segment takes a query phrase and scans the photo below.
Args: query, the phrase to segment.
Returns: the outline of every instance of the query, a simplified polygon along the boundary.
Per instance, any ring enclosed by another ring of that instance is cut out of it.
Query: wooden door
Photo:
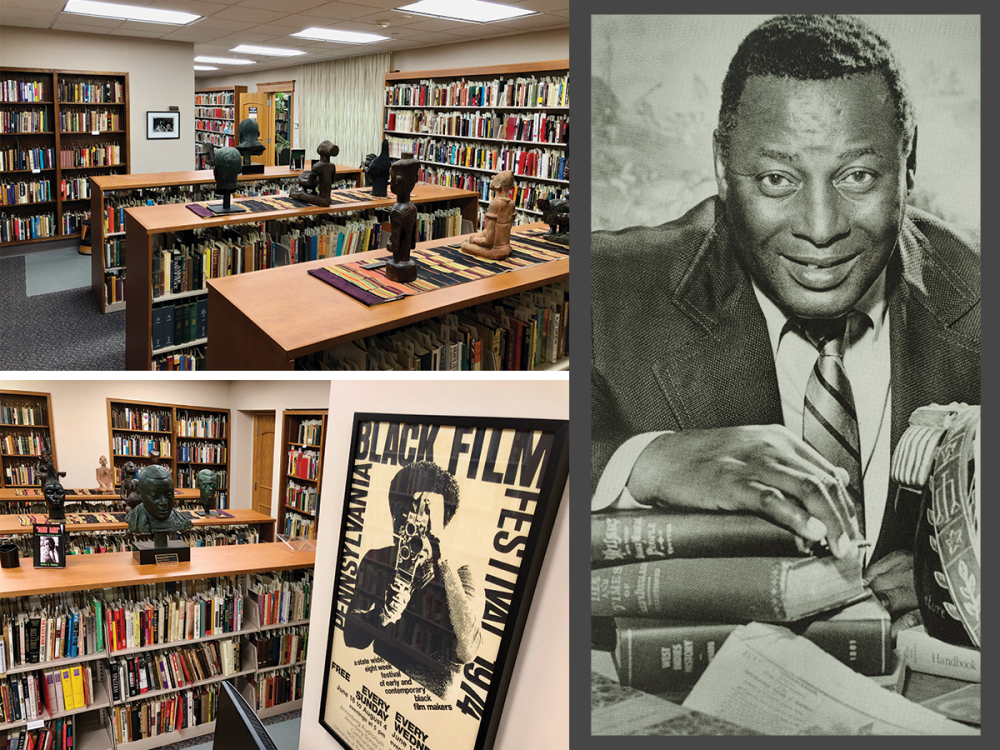
[[[284,148],[290,148],[292,144],[292,136],[293,116],[292,111],[293,91],[275,91],[270,93],[271,111],[273,123],[273,142],[268,150],[272,160],[269,165],[274,166],[282,164],[281,153]],[[289,164],[286,159],[283,164]]]
[[[273,117],[269,103],[269,93],[244,93],[240,98],[240,115],[237,125],[236,140],[239,141],[238,124],[248,118],[257,120],[260,131],[259,141],[267,146],[263,154],[251,157],[252,163],[261,164],[269,164],[266,160],[267,155],[271,150],[273,138]]]
[[[253,482],[252,505],[254,511],[271,516],[273,461],[275,434],[275,413],[267,413],[254,415],[253,468]]]

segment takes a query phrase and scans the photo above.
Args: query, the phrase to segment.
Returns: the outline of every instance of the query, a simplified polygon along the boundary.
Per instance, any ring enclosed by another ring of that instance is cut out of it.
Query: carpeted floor
[[[91,257],[78,253],[78,240],[71,247],[24,255],[26,286],[26,293],[29,297],[89,286],[91,277]]]
[[[301,721],[301,710],[264,719],[261,722],[266,726],[270,736],[279,750],[298,750]],[[201,737],[167,746],[164,750],[211,750],[214,742],[214,733]]]
[[[125,311],[102,315],[85,277],[82,287],[28,296],[25,269],[26,256],[0,257],[0,371],[63,370],[123,370],[125,366]],[[31,263],[43,275],[45,265],[35,261]],[[35,289],[45,288],[33,281],[31,286]]]

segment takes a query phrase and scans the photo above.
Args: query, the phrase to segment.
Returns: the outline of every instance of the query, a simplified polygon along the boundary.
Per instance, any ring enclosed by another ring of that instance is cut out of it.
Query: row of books
[[[125,248],[125,238],[120,236],[106,239],[104,243],[104,259],[105,269],[112,270],[122,268],[125,264],[126,257]]]
[[[77,133],[99,131],[115,131],[123,129],[122,113],[118,110],[83,110],[75,109],[60,112],[60,131],[65,132],[72,132]]]
[[[543,111],[531,114],[516,114],[502,115],[491,112],[465,112],[439,113],[432,110],[406,110],[398,111],[386,110],[386,131],[412,133],[416,135],[456,136],[489,140],[524,141],[553,144],[562,144],[568,141],[568,115],[553,115]]]
[[[117,744],[125,743],[176,732],[182,729],[201,725],[214,721],[217,714],[220,687],[218,683],[197,687],[161,697],[133,702],[121,706],[115,705],[108,710],[111,717],[111,728]]]
[[[162,459],[169,459],[171,455],[171,443],[169,439],[151,436],[114,434],[112,439],[113,451],[116,456],[131,456],[150,457],[153,450],[158,451]]]
[[[51,95],[47,97],[45,84],[41,81],[37,81],[10,79],[0,80],[0,102],[41,102],[51,99]]]
[[[260,261],[265,267],[290,264],[369,251],[384,245],[383,227],[374,212],[362,212],[364,217],[354,221],[345,220],[341,223],[332,221],[320,222],[301,228],[290,228],[276,243],[266,235],[260,241]]]
[[[261,627],[266,626],[284,624],[308,619],[310,615],[313,574],[312,568],[266,574],[255,574],[250,577],[249,590],[253,605],[257,608],[258,622]]]
[[[221,586],[192,596],[172,594],[150,599],[117,601],[106,606],[106,615],[110,652],[141,647],[196,639],[215,634],[237,632],[243,628],[244,604],[242,596],[231,586]]]
[[[303,445],[320,446],[322,438],[322,429],[323,421],[320,419],[306,419],[299,422],[298,431],[297,442]]]
[[[255,709],[258,711],[302,699],[305,675],[305,670],[298,666],[293,666],[258,675],[248,683],[253,686],[255,695]]]
[[[422,242],[440,238],[452,237],[462,234],[462,218],[461,211],[457,206],[448,208],[440,208],[433,211],[418,211],[416,224],[417,232],[417,241]]]
[[[0,678],[0,725],[24,721],[32,721],[79,708],[86,708],[94,703],[94,669],[99,667],[90,663],[82,663],[59,669],[23,673]]]
[[[564,76],[522,77],[484,81],[469,81],[465,79],[449,82],[422,80],[417,83],[397,83],[386,87],[385,102],[386,106],[468,106],[569,107],[569,75]]]
[[[423,321],[388,333],[364,338],[297,359],[296,366],[301,369],[365,371],[382,370],[534,370],[546,363],[556,363],[568,354],[569,299],[567,284],[563,282]]]
[[[39,485],[41,480],[45,478],[45,473],[40,471],[32,464],[11,464],[5,462],[4,469],[4,477],[6,486],[31,485]]]
[[[256,634],[250,638],[250,646],[256,651],[257,669],[262,669],[298,663],[306,660],[308,641],[308,626],[285,627]]]
[[[541,177],[549,179],[566,179],[567,158],[564,151],[551,149],[530,149],[514,147],[492,147],[466,142],[425,139],[414,142],[403,139],[390,139],[390,149],[394,141],[405,141],[407,150],[412,150],[418,159],[436,164],[464,167],[497,172],[510,169],[516,176]]]
[[[311,480],[317,480],[320,462],[320,456],[318,451],[293,448],[289,452],[287,458],[286,471],[288,475]]]
[[[192,414],[185,410],[177,410],[177,436],[183,437],[225,438],[227,436],[228,418],[226,414]]]
[[[102,144],[86,145],[60,149],[59,162],[62,168],[109,166],[120,166],[122,162],[122,146],[116,143],[107,142]]]
[[[0,185],[0,205],[20,205],[34,203],[54,201],[51,180],[39,180],[21,181],[3,181]]]
[[[109,305],[124,301],[125,296],[126,274],[124,269],[117,269],[105,272],[104,279],[105,302]]]
[[[53,146],[22,149],[9,148],[0,150],[0,171],[20,171],[50,169],[55,168],[55,154]]]
[[[189,466],[182,466],[177,468],[177,475],[176,488],[196,488],[196,476],[198,472],[197,468]],[[225,468],[220,468],[215,471],[217,482],[217,492],[222,492],[228,487],[228,472]],[[225,506],[219,505],[220,508]]]
[[[298,484],[293,481],[289,481],[286,490],[285,506],[314,515],[317,511],[319,495],[316,486],[306,486]]]
[[[103,651],[104,643],[103,634],[98,626],[98,619],[101,608],[99,599],[82,595],[75,601],[68,600],[45,608],[39,604],[17,603],[15,608],[4,611],[0,617],[0,674],[11,668],[33,664],[41,664]],[[14,537],[30,542],[30,536]]]
[[[152,309],[152,346],[154,351],[171,346],[189,343],[207,337],[207,297],[203,296],[197,299],[171,304],[156,305]]]
[[[23,216],[0,213],[0,242],[6,243],[13,242],[18,242],[55,236],[57,224],[54,213],[50,213],[30,216]]]
[[[228,452],[225,444],[217,442],[205,442],[195,443],[178,441],[177,452],[177,459],[181,462],[222,464],[228,461]]]
[[[7,433],[0,434],[0,448],[4,455],[21,455],[40,456],[47,443],[48,437],[47,433],[31,430],[27,432]]]
[[[124,84],[118,81],[99,81],[95,80],[83,81],[70,81],[60,78],[58,88],[59,100],[63,102],[78,103],[124,103],[125,91]]]
[[[55,719],[39,728],[21,728],[5,732],[0,732],[0,747],[4,750],[74,750],[75,734],[73,717]]]
[[[289,513],[285,517],[282,533],[286,536],[292,538],[299,538],[314,539],[316,522],[314,519]]]
[[[52,120],[48,108],[42,108],[35,110],[6,110],[0,111],[0,133],[8,134],[25,133],[39,133],[52,132]]]
[[[69,532],[66,547],[66,554],[71,555],[98,554],[117,552],[132,552],[135,541],[152,541],[152,535],[122,531],[90,531],[86,532]],[[227,546],[242,544],[253,544],[259,542],[259,530],[256,525],[235,525],[222,528],[195,528],[186,530],[177,534],[180,540],[192,547]],[[5,542],[16,544],[19,549],[19,556],[25,558],[32,557],[32,542],[29,534],[4,538]],[[200,505],[191,505],[191,509],[201,509]]]
[[[182,689],[218,676],[230,676],[242,670],[239,638],[203,642],[192,646],[165,651],[144,652],[110,659],[108,664],[113,702],[117,703],[141,696],[147,692]]]
[[[234,146],[234,139],[232,135],[228,135],[216,133],[211,133],[204,131],[198,131],[196,134],[196,142],[211,143],[218,147],[230,147]]]
[[[70,178],[62,178],[60,182],[60,191],[63,200],[90,199],[90,186],[88,177],[72,177]]]
[[[234,131],[232,121],[210,120],[201,119],[195,121],[195,130],[200,133],[220,133],[232,136]]]
[[[6,398],[0,404],[0,423],[10,425],[46,426],[48,423],[46,406],[38,402],[19,401]]]
[[[231,108],[235,105],[235,92],[216,92],[214,93],[196,93],[195,100],[196,106],[229,107],[230,117],[233,111]]]
[[[90,210],[70,211],[63,210],[61,221],[62,235],[79,234],[82,228],[83,222],[90,220]]]
[[[231,106],[227,107],[211,106],[198,106],[198,99],[205,95],[196,95],[195,118],[234,119],[234,108]]]
[[[171,411],[126,404],[124,405],[112,405],[111,410],[111,416],[112,428],[147,431],[171,432]]]
[[[169,353],[153,356],[151,363],[152,370],[157,371],[206,371],[207,367],[205,344],[188,348]]]

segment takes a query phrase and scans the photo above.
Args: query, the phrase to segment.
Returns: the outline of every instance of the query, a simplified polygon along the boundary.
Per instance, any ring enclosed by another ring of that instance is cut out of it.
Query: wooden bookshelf
[[[390,140],[390,155],[398,158],[404,150],[414,152],[422,164],[420,179],[429,183],[452,184],[477,191],[481,205],[478,226],[482,226],[483,215],[490,199],[489,182],[493,174],[506,168],[515,171],[515,224],[537,222],[542,215],[535,205],[539,198],[562,197],[568,194],[568,142],[562,138],[548,140],[534,132],[529,140],[507,137],[507,117],[539,117],[564,119],[567,124],[569,115],[569,59],[540,62],[418,71],[397,71],[386,74],[383,119],[384,136]],[[427,82],[434,86],[467,82],[471,84],[488,83],[499,79],[537,81],[545,79],[563,80],[565,93],[557,103],[508,104],[458,105],[398,103],[407,100],[400,95],[409,86]],[[565,180],[556,174],[525,173],[516,162],[495,168],[484,168],[463,164],[460,156],[454,156],[455,163],[444,163],[434,154],[425,153],[430,147],[451,141],[468,147],[501,150],[506,146],[519,150],[546,149],[557,158],[566,157]],[[499,119],[497,129],[486,138],[475,132],[450,134],[431,131],[448,130],[444,127],[432,127],[431,121],[452,112],[463,115],[477,115]],[[402,128],[399,121],[410,116],[424,119]]]
[[[93,176],[90,181],[90,203],[92,216],[102,218],[91,223],[92,247],[99,249],[91,254],[92,292],[103,314],[125,309],[126,299],[110,299],[107,290],[107,276],[124,275],[127,266],[123,247],[125,232],[118,213],[112,222],[107,213],[111,203],[136,202],[138,206],[147,203],[153,205],[180,200],[191,202],[214,199],[215,179],[212,169],[195,171]],[[266,167],[264,175],[241,175],[237,178],[240,183],[247,183],[247,188],[234,194],[235,198],[250,193],[258,183],[281,182],[286,193],[288,187],[295,188],[300,171],[285,167]],[[336,182],[348,182],[357,187],[362,186],[363,174],[359,168],[337,165]],[[120,260],[110,260],[109,255]]]
[[[52,453],[53,464],[58,468],[54,431],[54,424],[50,393],[40,392],[1,390],[0,395],[0,441],[10,436],[11,440],[37,438],[47,441]],[[5,442],[0,457],[0,489],[13,491],[17,488],[40,487],[40,482],[19,482],[16,477],[8,477],[8,471],[14,471],[16,467],[27,466],[34,467],[40,459],[40,453],[19,453],[17,446],[12,446],[14,450],[9,453]],[[21,410],[19,418],[6,411],[13,409]],[[37,422],[37,424],[20,424],[23,422]]]
[[[97,493],[93,491],[84,492],[77,488],[66,488],[65,503],[88,502],[120,502],[120,497],[116,490],[114,493]],[[10,489],[0,489],[0,503],[22,503],[33,504],[44,503],[44,497],[41,493],[28,495],[16,494],[22,490]],[[198,498],[200,493],[196,490],[175,489],[175,496],[179,502],[195,502]]]
[[[0,67],[0,82],[40,84],[26,101],[1,101],[0,111],[25,115],[30,112],[44,113],[44,122],[30,123],[29,128],[0,133],[0,151],[51,150],[51,158],[33,169],[4,164],[0,174],[1,181],[22,181],[47,185],[43,201],[0,206],[4,220],[0,222],[0,246],[47,241],[80,235],[82,222],[90,217],[90,176],[129,171],[130,158],[128,73]],[[6,220],[27,219],[39,216],[50,217],[26,235],[16,239]],[[103,159],[101,165],[83,164],[71,154],[76,149],[102,148],[101,155],[117,154],[115,159]],[[20,98],[8,85],[3,90]],[[64,167],[62,154],[65,150],[68,155]]]
[[[317,261],[240,276],[217,279],[209,281],[209,335],[215,343],[209,350],[208,369],[259,370],[293,370],[297,358],[341,344],[439,315],[565,280],[569,275],[569,258],[532,266],[370,307],[309,275],[308,270],[350,261],[351,256]],[[422,243],[422,248],[456,243],[456,237]],[[541,229],[543,224],[514,227],[515,232]],[[389,257],[387,251],[377,251],[372,258]],[[556,369],[568,369],[567,359]],[[318,317],[315,310],[323,310],[324,314]]]
[[[177,489],[195,489],[196,473],[205,467],[218,473],[216,508],[228,510],[229,490],[229,439],[231,423],[229,409],[184,405],[180,404],[147,402],[108,398],[109,454],[115,473],[115,487],[120,486],[120,472],[125,463],[132,460],[140,469],[152,462],[151,457],[140,455],[126,455],[115,451],[115,438],[146,437],[162,443],[169,449],[169,456],[161,454],[161,463],[170,469]],[[138,413],[164,415],[156,426],[163,427],[163,420],[169,425],[164,429],[135,429],[121,424],[119,414],[125,408]],[[183,431],[188,420],[200,424],[215,420],[224,426],[218,435],[211,437],[200,437]],[[208,450],[224,452],[224,456],[201,461],[185,455],[185,448],[198,443],[204,444]]]
[[[279,484],[277,526],[279,533],[292,536],[316,539],[321,498],[321,488],[328,409],[313,410],[287,410],[283,412],[281,480]],[[298,453],[308,451],[316,454],[315,475],[309,478],[301,468],[297,474],[290,473],[293,451]],[[301,517],[313,523],[310,534],[293,533],[286,525],[287,520]],[[310,504],[300,501],[295,505],[288,493],[296,487],[315,492],[315,502]],[[317,422],[319,426],[309,430],[307,425]]]
[[[193,518],[192,523],[195,528],[214,527],[223,527],[237,525],[258,525],[261,543],[270,543],[275,541],[275,519],[249,509],[226,509],[233,518],[226,518],[210,516]],[[127,530],[128,526],[125,522],[102,522],[98,523],[67,524],[67,533],[102,531],[118,531]],[[0,514],[0,536],[9,536],[33,533],[31,526],[22,526],[16,515]],[[187,490],[182,498],[191,501],[198,499],[197,491]]]
[[[205,218],[201,218],[181,204],[128,208],[126,214],[127,266],[134,271],[126,279],[127,298],[134,303],[127,309],[126,326],[126,368],[133,370],[148,370],[153,368],[153,303],[197,297],[207,297],[208,289],[154,298],[152,285],[154,241],[158,236],[197,228],[230,227],[274,221],[283,221],[303,217],[390,208],[395,202],[395,195],[324,207],[313,207]],[[477,208],[477,194],[466,190],[419,184],[414,190],[410,200],[415,204],[444,203],[459,208],[462,218],[474,222]],[[171,349],[198,347],[211,339],[210,335],[207,340],[197,340]],[[252,276],[260,272],[256,271],[242,276]]]
[[[195,90],[195,138],[196,148],[198,143],[211,143],[219,147],[231,147],[237,144],[239,116],[242,97],[247,94],[248,86],[234,86],[230,87],[208,88]],[[204,156],[195,151],[195,169],[204,169],[208,166],[204,161]]]

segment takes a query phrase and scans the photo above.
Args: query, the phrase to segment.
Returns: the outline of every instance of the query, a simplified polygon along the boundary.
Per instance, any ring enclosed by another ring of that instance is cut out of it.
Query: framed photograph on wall
[[[567,420],[550,420],[355,414],[353,427],[320,714],[320,724],[348,750],[365,750],[418,747],[430,750],[488,750],[493,746],[519,643],[567,475]]]
[[[173,111],[160,112],[154,111],[147,111],[147,139],[180,139],[180,113]]]

